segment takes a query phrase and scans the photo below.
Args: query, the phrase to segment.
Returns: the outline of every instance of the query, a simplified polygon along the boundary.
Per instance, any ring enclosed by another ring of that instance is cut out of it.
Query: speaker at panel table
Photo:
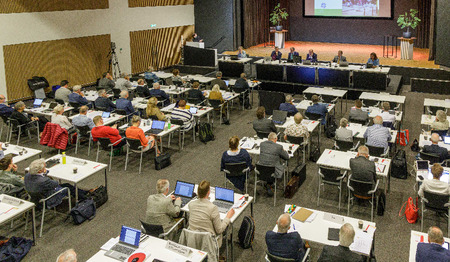
[[[196,47],[200,48],[204,48],[204,43],[203,39],[199,36],[198,37],[197,33],[193,33],[191,41],[187,41],[186,44],[188,46]]]

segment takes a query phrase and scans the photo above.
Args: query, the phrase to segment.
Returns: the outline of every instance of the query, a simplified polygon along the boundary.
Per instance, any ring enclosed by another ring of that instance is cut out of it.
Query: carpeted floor
[[[435,65],[433,61],[428,61],[429,49],[414,48],[413,56],[413,60],[401,60],[400,46],[398,46],[397,57],[393,57],[392,58],[389,52],[389,58],[383,57],[383,45],[377,45],[348,44],[336,43],[314,42],[292,41],[286,41],[285,48],[280,49],[283,58],[287,58],[291,46],[297,51],[304,60],[310,48],[318,55],[318,59],[324,61],[331,61],[337,54],[338,50],[342,50],[347,59],[347,61],[355,63],[366,63],[369,58],[370,53],[375,52],[380,60],[381,65],[387,65],[413,67],[435,68],[439,68],[439,65]],[[251,56],[269,56],[273,50],[273,46],[268,46],[264,47],[264,43],[244,50]],[[224,54],[236,54],[238,51],[229,51]],[[394,50],[394,56],[395,56],[395,48]]]
[[[255,135],[250,123],[255,117],[257,99],[255,94],[255,103],[252,110],[241,111],[235,108],[231,112],[231,126],[215,126],[216,140],[205,145],[198,140],[193,144],[190,135],[186,137],[185,149],[179,153],[176,142],[170,150],[164,149],[172,154],[172,166],[160,171],[155,171],[153,161],[147,157],[143,167],[144,172],[138,175],[138,157],[131,159],[128,170],[124,171],[125,156],[114,157],[112,171],[108,173],[109,201],[97,210],[97,215],[93,220],[77,226],[72,224],[70,220],[66,221],[63,215],[54,216],[50,213],[46,220],[43,236],[31,250],[23,261],[55,261],[58,254],[69,248],[74,248],[78,254],[79,261],[85,261],[98,251],[101,246],[112,237],[116,237],[119,233],[121,225],[139,228],[139,219],[144,217],[148,195],[155,193],[155,184],[158,178],[168,178],[173,185],[177,178],[197,183],[204,179],[209,179],[212,185],[224,185],[223,175],[219,171],[221,154],[227,149],[228,138],[233,135],[244,136]],[[317,207],[317,164],[307,161],[307,179],[292,200],[284,199],[279,191],[276,207],[273,207],[273,199],[266,196],[261,188],[258,192],[258,201],[254,206],[254,216],[256,223],[256,233],[253,248],[244,250],[235,244],[235,261],[263,261],[266,248],[264,237],[266,231],[272,229],[285,204],[293,204],[343,215],[347,213],[345,201],[340,212],[337,207],[338,195],[334,188],[326,188],[321,198],[321,204]],[[410,230],[420,230],[420,223],[408,224],[404,217],[399,217],[399,210],[408,197],[415,196],[414,187],[415,181],[412,176],[405,180],[391,179],[391,190],[387,197],[387,209],[384,216],[374,218],[377,225],[375,244],[375,254],[378,261],[408,261]],[[407,96],[406,103],[406,115],[402,126],[409,129],[411,141],[418,136],[421,129],[419,123],[425,97],[430,97],[444,99],[448,97],[407,92],[404,87],[403,94]],[[22,221],[17,220],[12,231],[8,222],[2,226],[0,234],[31,237],[30,230],[24,231]],[[370,209],[366,206],[354,206],[351,211],[350,216],[370,221]],[[84,188],[92,188],[103,183],[103,173],[91,177],[80,185]],[[434,225],[440,226],[447,236],[446,223],[442,218],[439,224],[436,219],[429,215],[425,221],[425,228]],[[57,152],[25,140],[22,145],[44,150],[43,157],[48,158]],[[316,243],[311,243],[312,249],[311,255],[312,261],[316,261],[323,247]],[[87,159],[95,160],[95,151],[87,157],[87,147],[83,146],[76,156]],[[322,151],[332,146],[332,140],[322,137]],[[107,163],[108,157],[105,152],[100,152],[100,162]],[[409,163],[413,163],[413,156],[408,146],[407,150]],[[21,171],[26,167],[31,161],[18,164]],[[241,218],[234,225],[236,233],[240,225]],[[66,154],[75,156],[74,149],[69,149]],[[254,187],[250,185],[249,189],[251,193]],[[249,209],[243,215],[250,215]],[[341,117],[338,109],[337,120]],[[36,221],[40,221],[39,215]]]

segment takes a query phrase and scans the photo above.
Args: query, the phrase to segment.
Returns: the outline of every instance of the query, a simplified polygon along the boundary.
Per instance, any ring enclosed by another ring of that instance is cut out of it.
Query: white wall
[[[130,37],[129,31],[134,31],[161,28],[190,25],[194,25],[194,5],[189,5],[150,7],[128,8],[128,1],[124,0],[109,0],[109,9],[88,10],[80,11],[67,11],[11,14],[0,14],[0,94],[6,94],[5,65],[4,66],[3,46],[8,45],[61,39],[106,34],[111,34],[111,41],[116,42],[116,51],[122,72],[131,72]],[[149,27],[153,24],[157,25],[154,27]],[[26,56],[23,61],[26,62]]]

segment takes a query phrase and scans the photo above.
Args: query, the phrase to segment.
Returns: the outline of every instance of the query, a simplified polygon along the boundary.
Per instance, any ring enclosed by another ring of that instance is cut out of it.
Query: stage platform
[[[338,43],[309,42],[297,41],[287,41],[284,49],[280,49],[283,58],[287,58],[290,47],[294,47],[299,54],[303,57],[305,57],[309,49],[313,49],[318,56],[318,59],[322,61],[327,61],[332,60],[337,53],[338,50],[342,50],[348,61],[354,63],[366,63],[369,57],[371,52],[375,52],[380,60],[381,65],[428,68],[440,68],[439,65],[435,65],[433,61],[428,61],[429,49],[414,48],[413,60],[400,60],[400,46],[398,46],[397,54],[397,58],[389,56],[389,58],[383,57],[383,45],[377,45],[346,44]],[[262,44],[245,49],[248,55],[253,56],[259,56],[261,57],[270,56],[274,46],[269,46],[266,42],[266,47]],[[227,51],[223,54],[236,54],[238,51]]]

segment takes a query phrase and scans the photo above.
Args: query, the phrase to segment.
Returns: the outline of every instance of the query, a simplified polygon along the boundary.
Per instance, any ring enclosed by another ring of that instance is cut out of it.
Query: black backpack
[[[199,126],[198,130],[199,134],[199,138],[201,142],[206,143],[215,139],[212,129],[212,126],[208,123],[201,123]]]
[[[406,154],[404,150],[398,150],[395,154],[392,160],[391,172],[391,176],[397,178],[403,179],[407,179],[407,167]]]
[[[334,115],[328,114],[325,129],[325,134],[327,138],[334,138],[335,136],[336,131],[337,127]]]
[[[241,226],[238,233],[238,237],[240,246],[245,249],[250,248],[252,247],[253,239],[254,241],[255,230],[255,226],[254,219],[250,216],[245,216],[243,219]]]
[[[415,152],[419,152],[420,150],[419,143],[417,139],[414,139],[414,140],[411,146],[411,150]]]
[[[379,197],[378,198],[377,211],[377,215],[379,216],[383,216],[384,214],[386,202],[386,197],[384,193],[385,192],[381,192]]]
[[[73,222],[77,225],[82,223],[86,220],[91,220],[95,217],[96,213],[96,208],[94,200],[92,198],[88,198],[88,199],[78,202],[75,207],[70,210],[70,216],[72,216]]]

